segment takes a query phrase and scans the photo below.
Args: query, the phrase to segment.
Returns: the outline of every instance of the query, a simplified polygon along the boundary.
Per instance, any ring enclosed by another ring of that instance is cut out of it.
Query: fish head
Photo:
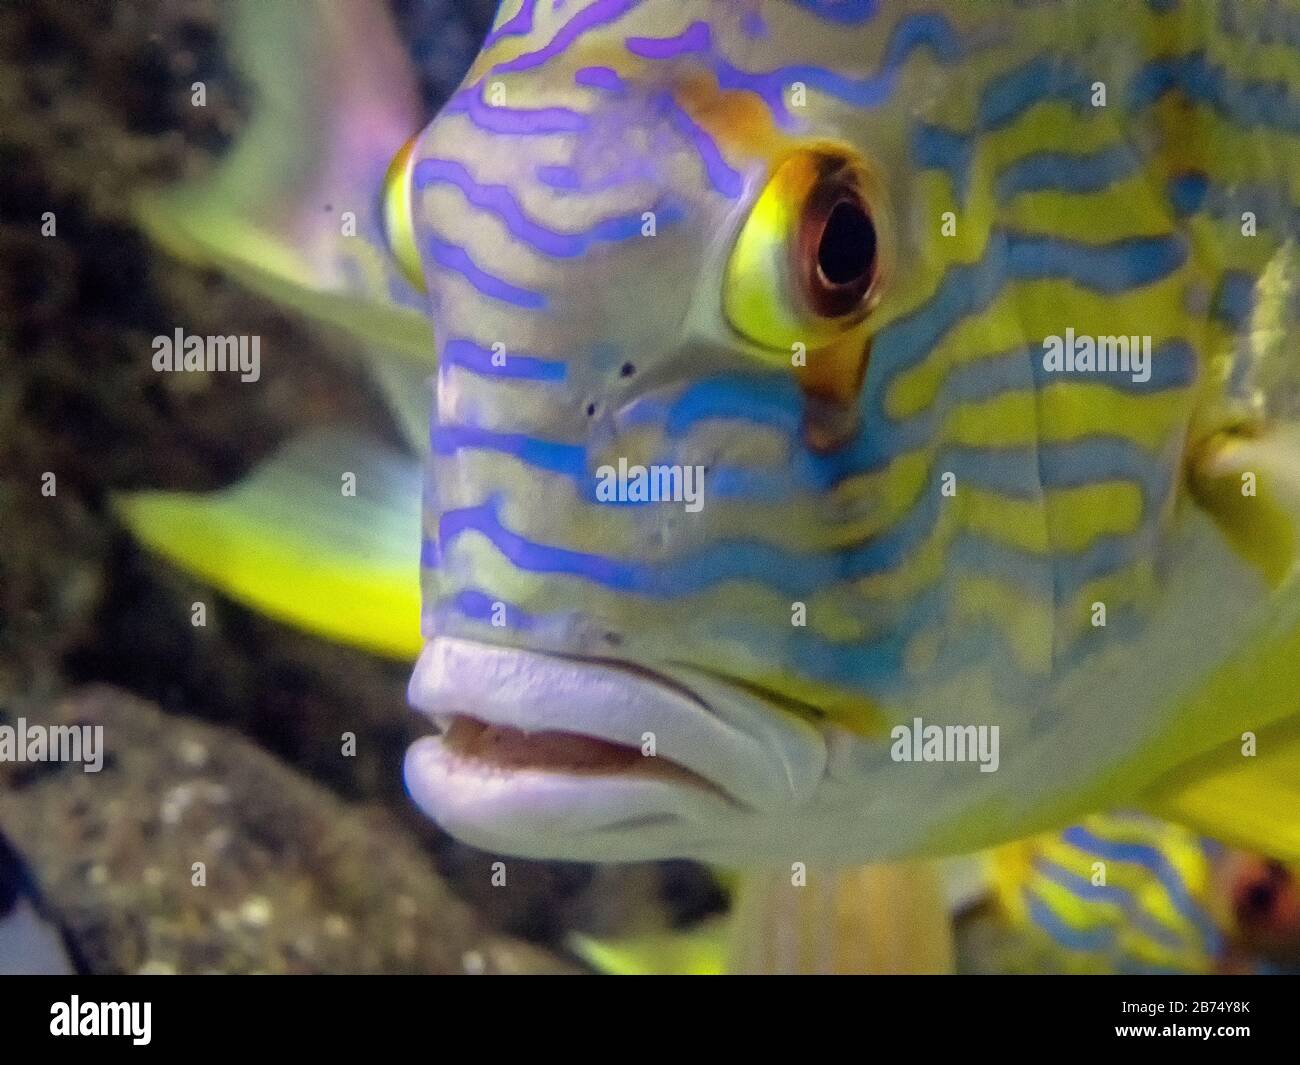
[[[1036,78],[1029,41],[1018,80],[998,81],[984,49],[1016,47],[1016,22],[986,5],[908,6],[790,0],[764,3],[508,3],[462,87],[405,154],[397,177],[409,200],[409,259],[427,290],[438,354],[423,530],[424,647],[409,697],[444,730],[410,749],[405,778],[415,801],[452,832],[480,846],[532,856],[616,860],[681,856],[729,862],[825,856],[876,858],[979,845],[1044,827],[1067,810],[1047,807],[1146,740],[1151,720],[1107,702],[1095,676],[1130,685],[1143,705],[1160,701],[1136,643],[1096,656],[1155,576],[1157,548],[1168,535],[1196,373],[1194,354],[1175,334],[1159,337],[1155,383],[1046,382],[1040,339],[1085,318],[1126,334],[1181,313],[1185,248],[1138,183],[1099,242],[1020,232],[992,188],[1020,155],[1078,134],[1060,117],[979,158],[958,130],[1012,123],[1065,84]],[[927,725],[972,755],[954,762],[919,757]],[[1091,658],[1093,673],[1060,683],[1069,656]],[[998,735],[1018,756],[996,773]],[[1095,602],[1111,606],[1111,629],[1097,626]]]
[[[436,326],[439,363],[426,506],[425,651],[411,689],[413,702],[445,724],[446,734],[416,746],[407,765],[411,791],[438,820],[469,839],[506,850],[591,857],[710,852],[714,842],[810,798],[825,772],[827,702],[856,729],[874,723],[870,703],[846,689],[811,690],[794,669],[807,601],[841,613],[834,572],[801,557],[861,508],[846,492],[838,503],[821,462],[855,439],[872,313],[885,286],[891,210],[875,164],[830,122],[775,113],[760,96],[721,87],[715,61],[725,40],[777,57],[779,42],[755,5],[706,5],[685,21],[674,4],[595,3],[559,10],[529,3],[501,19],[462,88],[415,144],[406,165],[414,246]]]

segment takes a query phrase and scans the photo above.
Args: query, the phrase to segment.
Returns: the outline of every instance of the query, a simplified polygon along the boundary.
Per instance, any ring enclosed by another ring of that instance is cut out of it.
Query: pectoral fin
[[[1191,826],[1203,834],[1241,848],[1282,859],[1300,862],[1300,718],[1294,716],[1244,736],[1183,767],[1145,795],[1144,805],[1159,816]]]
[[[1300,427],[1292,422],[1273,427],[1218,433],[1200,447],[1189,466],[1189,487],[1194,498],[1212,517],[1239,553],[1262,571],[1271,585],[1277,586],[1295,569],[1300,538]]]

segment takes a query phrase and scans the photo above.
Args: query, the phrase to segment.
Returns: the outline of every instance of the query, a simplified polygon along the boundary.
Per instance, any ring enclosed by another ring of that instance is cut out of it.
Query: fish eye
[[[1245,925],[1257,925],[1266,921],[1271,917],[1278,903],[1280,895],[1289,886],[1290,876],[1284,866],[1274,861],[1269,861],[1238,889],[1236,900],[1237,919]]]
[[[1259,882],[1252,885],[1244,895],[1243,904],[1244,914],[1253,919],[1258,920],[1267,916],[1272,910],[1276,900],[1276,891],[1273,885],[1267,882]]]
[[[870,289],[875,278],[877,263],[877,241],[875,229],[868,210],[851,189],[840,194],[828,211],[819,206],[805,217],[807,265],[805,283],[809,305],[822,317],[835,318],[848,314],[859,304]]]
[[[821,145],[799,150],[782,160],[774,169],[738,234],[724,277],[723,310],[732,329],[771,353],[772,361],[788,362],[792,344],[822,345],[860,325],[879,300],[888,245],[882,191],[870,168],[851,149]]]

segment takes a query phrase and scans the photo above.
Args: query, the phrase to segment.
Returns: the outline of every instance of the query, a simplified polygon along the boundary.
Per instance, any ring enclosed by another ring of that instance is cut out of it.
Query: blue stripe
[[[913,53],[927,49],[940,63],[949,64],[960,58],[963,50],[959,37],[948,18],[943,14],[924,13],[907,16],[899,21],[886,45],[879,67],[875,73],[859,78],[847,76],[835,70],[815,64],[795,64],[761,72],[748,71],[735,66],[721,56],[713,59],[714,72],[721,88],[756,92],[766,103],[780,125],[791,126],[791,117],[784,103],[784,93],[795,83],[858,107],[875,108],[887,103],[892,96],[901,70]]]
[[[917,310],[889,324],[877,334],[872,347],[872,373],[868,375],[868,388],[875,391],[872,419],[890,420],[882,405],[882,392],[894,375],[920,363],[962,320],[987,310],[1009,280],[1022,281],[1061,279],[1104,294],[1113,294],[1161,280],[1182,266],[1188,257],[1186,243],[1180,235],[1128,239],[1106,244],[1089,244],[1058,237],[1003,231],[992,232],[980,262],[950,266],[929,300]]]
[[[764,542],[726,541],[663,564],[616,560],[528,541],[501,526],[492,504],[465,508],[454,521],[459,531],[475,527],[494,541],[513,544],[516,564],[543,572],[564,572],[630,591],[664,597],[691,594],[729,580],[753,581],[796,596],[892,570],[912,554],[933,530],[945,502],[937,492],[927,492],[894,526],[874,539],[828,551],[796,553]],[[969,533],[956,537],[949,557],[958,568],[986,572],[1028,588],[1056,588],[1062,597],[1073,594],[1084,584],[1134,560],[1151,547],[1153,529],[1147,526],[1128,536],[1102,536],[1081,552],[1048,556],[1012,548]],[[942,455],[936,468],[955,471],[959,483],[1038,498],[1031,448],[1010,452],[954,449]],[[538,467],[572,478],[588,478],[581,447],[549,444],[524,437],[445,428],[434,433],[434,448],[442,455],[466,446],[506,449]],[[1114,479],[1135,479],[1136,469],[1125,470],[1119,459],[1131,459],[1136,449],[1125,449],[1130,442],[1116,439],[1055,446],[1041,452],[1043,484],[1091,483],[1102,478],[1094,467],[1100,462],[1115,465]],[[1143,459],[1142,473],[1152,477],[1150,459]]]
[[[1060,946],[1068,950],[1090,953],[1098,953],[1110,950],[1113,946],[1114,934],[1112,929],[1105,927],[1093,930],[1078,929],[1068,924],[1035,893],[1030,888],[1024,887],[1022,892],[1027,902],[1031,920]]]
[[[493,133],[517,135],[547,135],[582,132],[588,128],[586,115],[568,108],[554,107],[528,110],[488,104],[482,97],[482,81],[455,93],[443,107],[442,114],[465,114],[477,128]]]
[[[563,381],[566,375],[566,362],[507,352],[503,354],[504,365],[495,365],[493,351],[464,338],[453,338],[446,342],[439,359],[440,365],[457,366],[480,375],[528,380],[549,381]]]
[[[858,24],[870,20],[877,14],[879,7],[879,0],[793,0],[798,6],[822,19],[848,25]]]
[[[1219,285],[1213,297],[1211,307],[1211,316],[1234,329],[1241,329],[1247,324],[1254,305],[1257,280],[1254,276],[1244,271],[1236,270],[1228,270],[1222,275]]]
[[[1022,157],[1001,172],[994,185],[999,201],[1006,202],[1023,193],[1039,191],[1056,191],[1076,193],[1088,193],[1100,191],[1138,171],[1141,159],[1131,147],[1122,144],[1108,146],[1092,153],[1040,152]]]
[[[1040,858],[1035,861],[1035,868],[1046,878],[1085,902],[1098,902],[1116,905],[1123,911],[1124,918],[1148,938],[1171,950],[1205,949],[1205,942],[1198,937],[1196,943],[1190,943],[1174,928],[1162,923],[1143,908],[1130,890],[1114,885],[1095,885],[1088,877],[1082,876],[1053,862]]]
[[[571,258],[585,254],[594,242],[617,242],[640,236],[643,224],[641,211],[602,220],[586,231],[567,233],[551,229],[529,217],[511,189],[503,184],[484,184],[477,181],[463,164],[453,160],[428,158],[417,163],[412,174],[416,187],[424,188],[437,184],[449,184],[459,189],[470,204],[498,218],[513,236],[542,254],[558,258]],[[685,211],[677,204],[667,203],[654,207],[657,224],[670,225],[681,220]]]
[[[668,93],[660,93],[656,101],[659,107],[669,118],[675,129],[691,142],[700,158],[711,186],[720,193],[730,199],[737,199],[745,189],[742,175],[728,164],[716,142]]]
[[[1156,848],[1143,844],[1108,840],[1094,834],[1082,825],[1071,827],[1062,833],[1062,838],[1076,848],[1106,860],[1137,864],[1151,871],[1163,886],[1172,904],[1185,919],[1200,931],[1207,942],[1218,943],[1218,932],[1206,914],[1195,902],[1181,877],[1165,856]]]
[[[429,236],[425,241],[432,258],[437,264],[462,276],[476,289],[484,295],[524,309],[537,310],[546,307],[546,300],[543,295],[512,284],[487,272],[478,266],[464,248]]]
[[[500,608],[499,613],[504,623],[502,627],[515,631],[529,631],[535,627],[535,620],[532,615],[513,604],[499,598],[490,596],[477,589],[465,589],[455,594],[450,605],[463,617],[488,624],[492,624],[498,615],[498,603]],[[440,603],[439,608],[448,604]]]
[[[502,433],[466,425],[434,424],[431,434],[431,447],[437,455],[450,455],[462,450],[486,450],[511,454],[528,465],[570,478],[576,482],[588,477],[585,446],[543,440],[518,433]]]
[[[1209,179],[1204,173],[1183,173],[1170,180],[1167,191],[1177,216],[1183,218],[1200,211],[1204,205],[1209,189]]]
[[[965,201],[969,189],[970,171],[975,150],[975,140],[970,136],[938,126],[922,124],[915,129],[912,139],[912,154],[915,165],[923,169],[931,168],[945,170],[949,174],[956,200]]]
[[[1088,90],[1090,84],[1081,73],[1058,55],[1047,54],[1033,59],[989,83],[982,93],[977,113],[977,129],[991,130],[1006,126],[1040,103],[1055,101],[1067,102],[1080,109],[1089,102]]]
[[[1235,124],[1248,128],[1259,126],[1293,134],[1300,133],[1300,100],[1290,94],[1287,82],[1281,79],[1266,81],[1228,77],[1223,67],[1211,65],[1203,52],[1199,51],[1180,57],[1154,59],[1145,64],[1135,76],[1127,91],[1128,104],[1135,109],[1149,107],[1168,92],[1178,91],[1193,102],[1207,105]]]

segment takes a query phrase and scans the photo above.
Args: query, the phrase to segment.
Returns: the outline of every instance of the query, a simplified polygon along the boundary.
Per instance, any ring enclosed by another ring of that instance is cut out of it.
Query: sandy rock
[[[347,803],[301,776],[232,731],[172,716],[126,693],[100,685],[46,705],[8,709],[0,724],[102,726],[104,759],[99,773],[71,763],[0,762],[0,827],[28,862],[48,903],[94,971],[180,973],[213,972],[320,973],[331,972],[561,972],[570,965],[540,950],[494,933],[439,879],[426,852],[381,808]]]

